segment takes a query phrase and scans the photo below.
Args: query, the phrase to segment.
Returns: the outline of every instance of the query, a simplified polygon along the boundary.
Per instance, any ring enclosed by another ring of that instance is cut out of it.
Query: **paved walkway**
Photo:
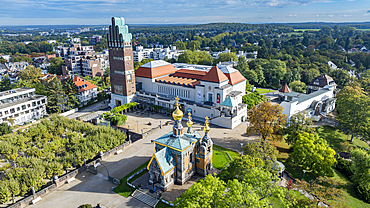
[[[101,101],[94,104],[90,106],[80,109],[79,110],[79,111],[68,116],[66,117],[70,119],[71,119],[85,115],[86,115],[92,112],[93,111],[98,111],[100,110],[102,106],[106,105],[106,102],[109,102],[109,100],[103,100],[105,101]]]

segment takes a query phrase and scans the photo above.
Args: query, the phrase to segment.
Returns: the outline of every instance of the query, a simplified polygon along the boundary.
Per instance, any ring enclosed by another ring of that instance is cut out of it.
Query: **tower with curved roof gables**
[[[131,41],[132,37],[131,33],[129,33],[127,24],[125,26],[125,20],[121,17],[112,17],[112,24],[109,28],[109,32],[107,35],[107,39],[109,51],[110,70],[111,84],[111,90],[112,90],[110,107],[120,106],[122,104],[131,102],[136,92],[135,81],[135,74],[133,60],[133,53]]]

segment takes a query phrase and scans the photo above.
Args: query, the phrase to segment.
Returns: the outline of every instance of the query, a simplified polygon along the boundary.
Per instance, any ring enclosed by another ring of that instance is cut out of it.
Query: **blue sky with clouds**
[[[361,22],[370,21],[370,0],[211,0],[101,0],[50,0],[46,1],[40,0],[0,0],[1,4],[0,17],[0,25],[49,25],[72,24],[84,24],[91,25],[104,24],[109,25],[111,16],[120,16],[125,17],[127,24],[152,24],[165,23],[169,24],[186,23],[233,22],[259,23],[270,22],[313,22],[317,21],[330,22]]]

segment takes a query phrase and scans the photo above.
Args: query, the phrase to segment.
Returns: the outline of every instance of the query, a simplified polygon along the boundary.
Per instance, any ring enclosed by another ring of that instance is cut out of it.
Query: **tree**
[[[177,42],[173,43],[173,46],[176,46],[176,49],[179,50],[186,50],[186,44],[184,42],[180,41],[175,41]]]
[[[334,80],[338,87],[338,88],[343,89],[349,83],[351,79],[350,80],[349,74],[348,72],[342,69],[338,69],[336,70],[332,70],[330,73],[330,75]]]
[[[353,162],[352,165],[351,170],[353,170],[353,174],[352,178],[355,183],[356,188],[358,193],[360,194],[363,199],[369,203],[370,203],[370,171],[369,173],[370,167],[370,151],[368,150],[366,151],[362,149],[357,148],[351,152],[352,158],[351,158]]]
[[[307,87],[305,83],[300,81],[294,81],[290,83],[289,86],[290,89],[295,92],[305,93],[307,89]]]
[[[8,124],[4,122],[5,123],[1,123],[0,126],[0,136],[7,134],[12,132],[12,127],[8,125]]]
[[[256,141],[254,142],[250,142],[244,145],[242,149],[243,149],[243,154],[246,155],[252,156],[252,157],[261,159],[266,163],[264,164],[270,168],[271,169],[272,168],[274,163],[277,159],[278,151],[275,146],[272,145],[269,141],[261,142]]]
[[[277,182],[278,178],[273,176],[270,172],[255,167],[246,175],[244,180],[240,181],[236,179],[230,180],[226,183],[219,178],[211,175],[206,176],[206,178],[200,180],[191,187],[175,201],[176,207],[252,207],[266,207],[271,205],[270,197],[273,195],[277,196],[281,201],[283,207],[291,205],[291,203],[283,198],[284,192],[286,191],[284,188],[277,186]]]
[[[68,99],[67,100],[67,106],[71,108],[76,107],[78,107],[79,103],[79,101],[75,96],[78,92],[79,94],[77,87],[74,83],[72,79],[68,78],[67,78],[64,83],[63,87],[65,94],[66,95]]]
[[[368,135],[368,131],[370,120],[370,98],[364,94],[362,90],[358,87],[348,86],[341,90],[337,97],[338,99],[337,104],[337,108],[338,114],[337,119],[340,125],[350,132],[351,136],[351,142],[353,142],[354,136],[358,134],[363,135]]]
[[[193,51],[195,51],[199,49],[200,49],[201,42],[200,44],[200,42],[196,40],[191,40],[193,41],[188,42],[188,48]]]
[[[50,62],[49,70],[48,71],[53,74],[62,75],[62,67],[64,64],[64,62],[62,58],[60,57],[56,57],[58,58],[53,58]]]
[[[12,86],[10,81],[9,76],[10,75],[6,74],[0,83],[0,91],[6,91],[12,89]]]
[[[178,198],[176,199],[175,204],[179,207],[222,207],[222,202],[223,194],[225,194],[226,186],[225,182],[221,180],[217,177],[211,175],[207,175],[205,179],[202,179],[193,185]]]
[[[6,203],[10,200],[11,196],[11,193],[7,185],[7,182],[5,181],[0,181],[0,202],[2,203]]]
[[[249,110],[250,109],[254,106],[257,105],[262,102],[267,100],[266,96],[262,95],[260,95],[257,91],[246,94],[242,97],[242,101],[245,105],[246,103]]]
[[[194,51],[186,50],[188,51],[184,51],[180,56],[179,54],[178,61],[181,63],[197,64],[206,65],[211,65],[213,60],[212,56],[207,52],[203,51]]]
[[[26,69],[19,71],[18,76],[19,78],[28,82],[35,83],[39,82],[41,80],[39,80],[42,76],[42,72],[41,68],[36,68],[35,66],[31,65],[29,66],[27,66]]]
[[[11,180],[7,181],[7,185],[10,192],[12,196],[13,202],[14,204],[15,202],[15,196],[19,195],[21,190],[19,184],[19,182],[18,181],[14,179],[9,179]]]
[[[219,54],[217,59],[215,59],[214,64],[215,66],[218,63],[223,62],[234,61],[238,61],[238,58],[235,53],[231,52],[227,52],[229,53],[221,53]]]
[[[62,110],[62,106],[65,106],[66,104],[66,100],[62,98],[64,98],[65,94],[62,87],[61,82],[57,79],[53,79],[47,83],[47,87],[46,91],[48,99],[47,108],[48,111],[52,113],[59,112]]]
[[[271,102],[264,101],[258,105],[253,107],[249,111],[249,120],[250,124],[247,128],[247,134],[251,135],[254,134],[260,135],[262,139],[262,142],[268,139],[280,139],[282,135],[282,131],[285,125],[287,116],[283,114],[283,109],[280,105],[271,103]]]
[[[298,134],[301,133],[306,132],[310,132],[311,127],[312,123],[312,118],[306,113],[301,111],[293,115],[289,120],[286,127],[285,132],[287,134],[286,141],[289,144],[294,145],[298,137]]]
[[[327,145],[327,141],[321,138],[316,134],[312,134],[304,132],[298,134],[298,138],[293,147],[293,152],[289,155],[289,160],[307,170],[310,170],[316,174],[320,176],[333,176],[334,172],[332,168],[336,163],[335,155],[335,151]]]

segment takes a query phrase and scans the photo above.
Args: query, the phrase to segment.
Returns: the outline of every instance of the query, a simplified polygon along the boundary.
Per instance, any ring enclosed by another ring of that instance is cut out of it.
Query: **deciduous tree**
[[[287,116],[283,114],[283,109],[280,105],[271,103],[271,102],[264,101],[258,105],[251,108],[248,113],[250,125],[247,128],[247,134],[251,135],[254,134],[261,136],[263,142],[268,139],[281,139],[282,135],[282,131],[285,125]]]
[[[299,166],[300,166],[304,169],[309,170],[320,176],[333,176],[334,172],[332,168],[336,163],[335,155],[335,151],[331,148],[329,146],[325,140],[321,138],[316,134],[305,133],[298,134],[298,138],[293,147],[293,151],[290,155],[288,159]]]

